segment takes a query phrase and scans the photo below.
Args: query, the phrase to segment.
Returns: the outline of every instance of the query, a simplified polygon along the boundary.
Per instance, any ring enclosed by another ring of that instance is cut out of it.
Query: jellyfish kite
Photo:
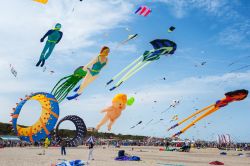
[[[145,51],[143,55],[142,55],[126,67],[109,81],[107,84],[108,85],[111,83],[127,71],[127,72],[118,82],[115,86],[110,89],[110,91],[114,90],[136,73],[149,64],[154,61],[158,60],[163,55],[173,55],[177,47],[176,43],[167,39],[157,39],[150,42],[154,49],[153,49],[149,51]]]
[[[180,125],[200,113],[205,112],[200,116],[198,117],[194,120],[188,125],[180,131],[173,135],[172,137],[174,137],[178,136],[183,133],[187,130],[194,125],[195,125],[195,123],[209,115],[215,112],[221,108],[226,106],[230,103],[235,101],[239,101],[243,100],[247,97],[248,93],[248,91],[244,89],[240,89],[242,90],[238,90],[225,93],[225,95],[226,97],[220,100],[219,100],[215,103],[202,109],[197,111],[185,119],[180,122],[179,122],[168,129],[168,131]]]

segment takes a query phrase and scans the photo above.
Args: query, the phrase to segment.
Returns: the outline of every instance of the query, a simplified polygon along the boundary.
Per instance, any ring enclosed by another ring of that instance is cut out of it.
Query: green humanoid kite
[[[47,60],[51,54],[55,46],[55,45],[59,43],[63,35],[64,34],[60,31],[61,27],[61,24],[57,23],[55,26],[56,27],[52,30],[49,30],[40,40],[40,42],[44,42],[44,40],[47,36],[48,38],[48,40],[47,40],[43,50],[40,56],[40,58],[36,65],[37,66],[39,66],[41,63],[41,67],[43,67],[45,63],[45,60]]]

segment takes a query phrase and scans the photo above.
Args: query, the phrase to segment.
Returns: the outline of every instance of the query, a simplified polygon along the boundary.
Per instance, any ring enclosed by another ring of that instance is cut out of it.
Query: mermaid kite
[[[164,55],[168,56],[166,55],[174,54],[175,51],[177,47],[176,43],[175,43],[172,41],[165,39],[157,39],[150,42],[154,49],[149,51],[145,51],[144,54],[137,59],[136,60],[126,67],[119,73],[110,80],[107,84],[108,85],[116,79],[121,75],[126,72],[129,68],[131,68],[118,82],[115,86],[110,89],[110,91],[114,90],[115,89],[121,85],[124,82],[144,67],[152,62],[157,60],[160,59],[160,56]]]
[[[81,66],[77,68],[74,72],[74,74],[67,76],[63,78],[56,84],[51,93],[53,94],[58,101],[59,102],[63,101],[66,97],[67,97],[68,100],[71,100],[77,98],[89,84],[95,80],[98,76],[101,70],[107,63],[108,59],[107,57],[110,51],[108,47],[104,46],[101,50],[100,54],[96,57],[88,64],[85,66]],[[82,83],[82,84],[73,91],[77,93],[73,95],[68,97],[66,96],[73,90],[78,83],[83,77],[84,79]]]
[[[59,43],[63,35],[64,34],[60,31],[61,27],[61,24],[58,23],[54,26],[56,27],[52,30],[49,30],[40,40],[40,42],[44,42],[44,40],[47,36],[48,38],[48,40],[47,40],[43,50],[40,56],[40,58],[36,65],[37,66],[39,66],[41,63],[41,67],[43,67],[45,63],[45,60],[48,59],[52,52],[55,46],[55,45]]]

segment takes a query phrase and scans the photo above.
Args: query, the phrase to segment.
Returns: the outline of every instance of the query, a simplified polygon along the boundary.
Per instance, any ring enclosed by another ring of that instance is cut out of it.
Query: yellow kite
[[[45,4],[49,1],[47,0],[32,0],[34,1]]]

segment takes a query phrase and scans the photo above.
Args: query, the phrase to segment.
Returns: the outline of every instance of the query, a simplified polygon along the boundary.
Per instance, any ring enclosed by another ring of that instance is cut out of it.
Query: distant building
[[[89,132],[96,132],[97,130],[93,127],[88,127],[87,130]]]

